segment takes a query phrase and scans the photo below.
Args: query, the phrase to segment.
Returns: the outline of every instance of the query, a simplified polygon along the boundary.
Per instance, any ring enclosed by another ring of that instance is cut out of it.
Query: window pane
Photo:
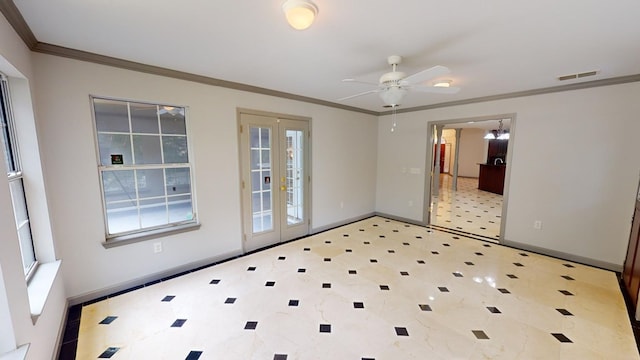
[[[133,140],[135,159],[135,164],[161,164],[162,162],[161,152],[160,145],[160,137],[152,135],[134,135]]]
[[[190,175],[190,168],[169,168],[165,170],[166,172],[166,181],[167,195],[187,194],[191,192]]]
[[[131,115],[131,124],[133,133],[146,133],[157,134],[159,133],[157,105],[134,103],[130,103]]]
[[[125,170],[121,171],[102,171],[104,198],[107,203],[124,200],[136,200],[134,173],[132,170]]]
[[[140,212],[141,224],[143,228],[148,227],[153,227],[161,225],[164,225],[168,223],[168,218],[166,202],[165,198],[158,199],[140,200]]]
[[[136,174],[138,189],[138,194],[139,198],[144,198],[164,196],[165,194],[164,175],[162,169],[151,169],[149,170],[136,170]]]
[[[162,141],[164,156],[164,163],[188,163],[187,139],[186,136],[163,136]]]
[[[100,99],[93,99],[96,121],[97,132],[122,132],[129,133],[129,120],[127,103],[125,102]]]
[[[168,197],[169,221],[172,222],[179,222],[192,220],[193,218],[192,200],[190,195],[182,195],[178,196]]]
[[[28,220],[28,215],[23,186],[22,179],[16,179],[9,182],[12,201],[16,223],[16,227]]]
[[[115,234],[140,229],[140,226],[136,201],[128,201],[106,204],[107,216],[108,234]]]
[[[34,248],[31,235],[30,223],[27,220],[18,230],[18,234],[25,276],[34,264],[36,260],[35,257]]]
[[[117,164],[117,161],[112,161],[112,155],[122,155],[122,160],[123,164],[128,165],[132,164],[132,159],[130,137],[129,135],[109,134],[98,134],[98,138],[100,155],[100,161],[101,165],[108,165]]]
[[[161,106],[159,111],[162,131],[163,134],[179,134],[186,135],[186,128],[185,121],[184,108],[165,106]]]

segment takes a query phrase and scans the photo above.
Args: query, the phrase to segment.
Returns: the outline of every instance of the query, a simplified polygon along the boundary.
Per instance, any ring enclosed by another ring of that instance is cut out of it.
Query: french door
[[[244,250],[250,251],[309,234],[309,184],[310,180],[309,167],[309,121],[288,119],[247,113],[240,113],[240,140]]]

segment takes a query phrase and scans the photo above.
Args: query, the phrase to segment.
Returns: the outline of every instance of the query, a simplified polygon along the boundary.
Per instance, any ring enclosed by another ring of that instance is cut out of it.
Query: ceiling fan
[[[454,94],[458,92],[460,88],[450,86],[450,81],[441,83],[434,85],[426,85],[423,83],[449,73],[450,71],[447,67],[439,65],[423,70],[408,76],[403,72],[397,70],[398,65],[402,62],[402,57],[397,55],[388,56],[388,64],[392,66],[392,71],[384,74],[380,78],[378,84],[360,81],[351,78],[342,80],[343,82],[360,83],[377,86],[376,89],[371,90],[338,99],[340,101],[374,93],[378,93],[385,103],[387,107],[395,107],[399,106],[405,94],[409,91],[414,91],[447,94]]]

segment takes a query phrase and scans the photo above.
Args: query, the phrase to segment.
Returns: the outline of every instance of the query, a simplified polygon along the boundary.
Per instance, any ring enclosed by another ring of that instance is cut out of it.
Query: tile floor
[[[503,196],[478,189],[478,178],[472,178],[458,177],[458,191],[452,191],[452,176],[445,174],[440,175],[440,192],[438,197],[434,197],[431,206],[431,224],[477,235],[482,239],[497,242],[500,236],[501,216],[503,201]]]
[[[328,359],[640,359],[616,273],[378,217],[368,219],[212,266],[84,306],[70,316],[78,319],[77,359]]]

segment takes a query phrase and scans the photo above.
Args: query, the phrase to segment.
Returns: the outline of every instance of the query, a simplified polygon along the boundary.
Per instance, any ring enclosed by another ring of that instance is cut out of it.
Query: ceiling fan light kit
[[[288,0],[283,3],[282,8],[285,14],[287,20],[291,27],[297,30],[304,30],[311,26],[318,13],[318,7],[312,2],[308,0]]]
[[[435,82],[433,86],[436,87],[443,87],[447,88],[451,86],[452,81],[450,80],[441,80],[436,82]]]

